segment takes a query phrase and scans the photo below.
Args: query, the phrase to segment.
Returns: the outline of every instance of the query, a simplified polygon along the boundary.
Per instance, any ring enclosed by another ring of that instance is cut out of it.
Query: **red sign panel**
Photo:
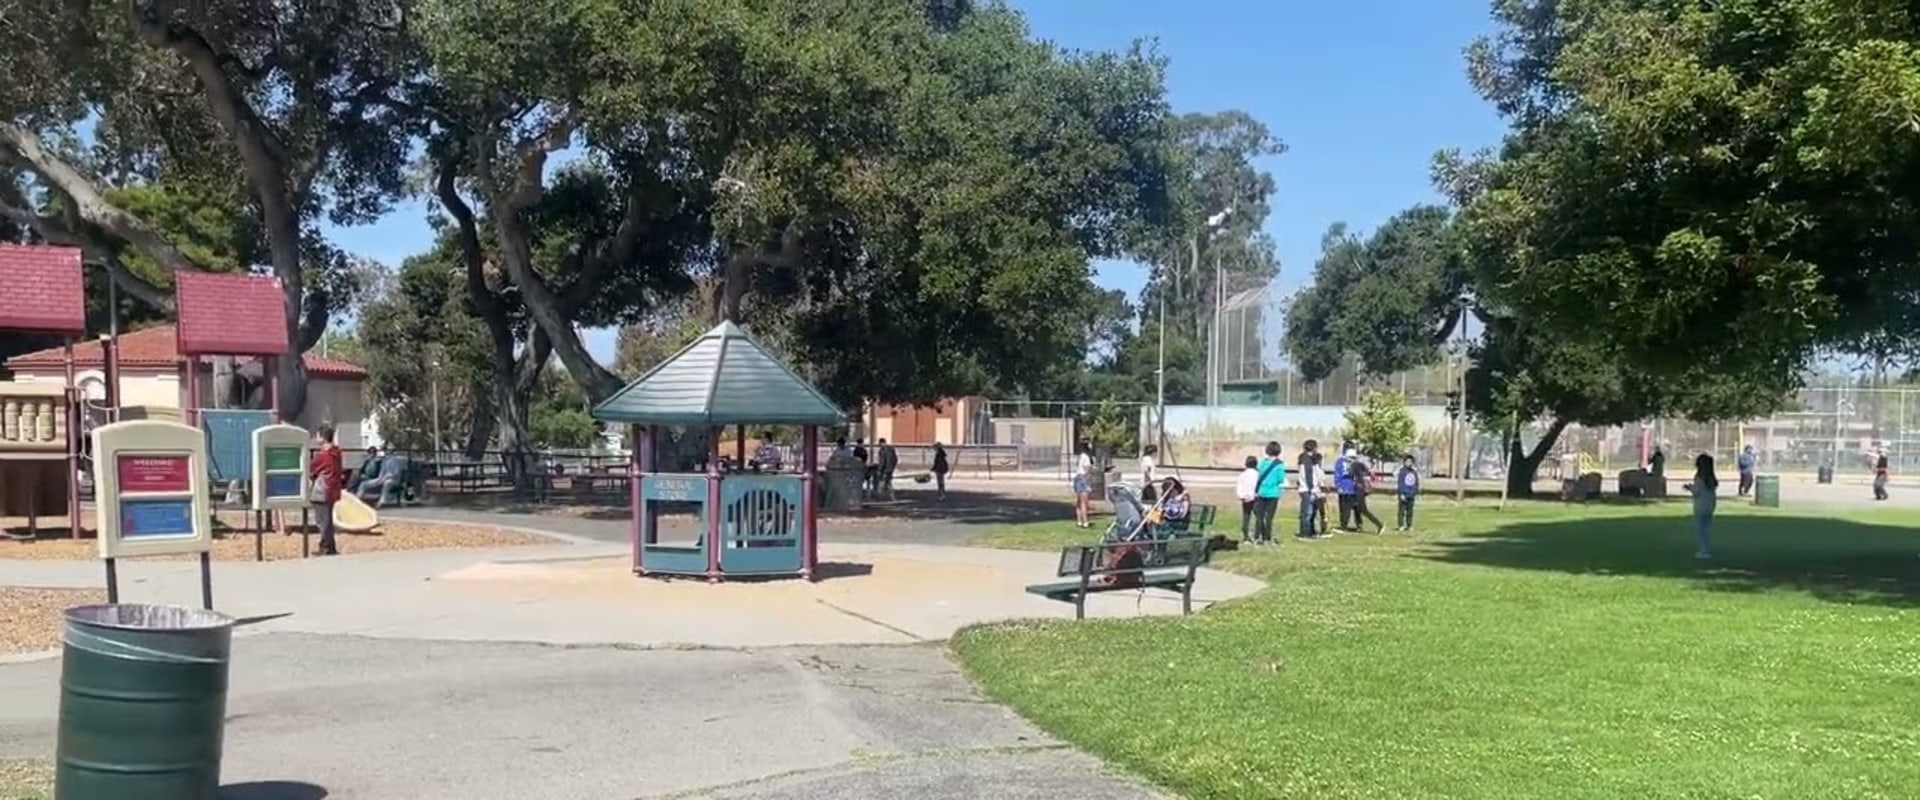
[[[180,492],[191,491],[190,457],[184,455],[120,455],[117,467],[119,488],[120,492]]]

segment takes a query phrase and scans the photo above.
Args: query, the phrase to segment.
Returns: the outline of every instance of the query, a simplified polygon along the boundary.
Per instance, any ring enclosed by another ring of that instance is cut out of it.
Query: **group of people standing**
[[[1254,544],[1273,544],[1273,522],[1283,495],[1290,490],[1297,496],[1298,520],[1297,540],[1319,540],[1332,534],[1326,508],[1327,496],[1334,495],[1339,516],[1338,531],[1360,532],[1362,520],[1371,524],[1376,534],[1384,532],[1386,526],[1371,510],[1367,499],[1375,487],[1378,474],[1371,463],[1359,453],[1351,441],[1343,442],[1339,452],[1328,466],[1316,440],[1305,441],[1291,481],[1278,442],[1267,442],[1263,457],[1248,456],[1236,489],[1243,508],[1242,539]],[[1410,531],[1421,480],[1413,457],[1407,454],[1393,477],[1397,502],[1396,531]]]

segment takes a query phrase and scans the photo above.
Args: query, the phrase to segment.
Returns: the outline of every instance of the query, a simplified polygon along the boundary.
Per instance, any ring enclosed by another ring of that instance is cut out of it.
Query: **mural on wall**
[[[1318,440],[1326,451],[1328,443],[1338,444],[1346,425],[1344,406],[1166,406],[1167,453],[1162,456],[1166,462],[1185,466],[1238,468],[1247,456],[1260,454],[1268,441],[1280,442],[1283,458],[1293,463],[1306,439]],[[1434,453],[1444,458],[1449,446],[1449,421],[1443,406],[1413,406],[1408,408],[1419,430],[1414,447],[1417,457],[1430,462]],[[1153,440],[1153,409],[1147,408],[1142,415],[1143,442]]]

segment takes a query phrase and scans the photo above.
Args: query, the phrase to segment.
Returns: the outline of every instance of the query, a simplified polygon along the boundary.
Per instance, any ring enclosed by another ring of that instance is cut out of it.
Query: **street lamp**
[[[1208,383],[1205,395],[1210,406],[1218,405],[1218,394],[1220,382],[1224,379],[1224,367],[1219,358],[1222,347],[1222,310],[1225,299],[1222,258],[1217,249],[1215,255],[1215,268],[1213,321],[1207,365]],[[1234,208],[1230,206],[1206,219],[1207,234],[1210,238],[1221,230],[1222,226],[1233,212]],[[1195,273],[1198,268],[1196,248]]]

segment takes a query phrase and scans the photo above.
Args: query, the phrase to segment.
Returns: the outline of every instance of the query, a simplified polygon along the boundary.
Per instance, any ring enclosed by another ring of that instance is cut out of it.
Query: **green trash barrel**
[[[66,610],[57,744],[54,800],[205,800],[218,797],[233,619],[217,612],[173,606],[143,605],[90,605]]]
[[[1780,480],[1778,476],[1772,475],[1762,475],[1755,478],[1754,489],[1754,502],[1756,506],[1772,508],[1780,508]]]

